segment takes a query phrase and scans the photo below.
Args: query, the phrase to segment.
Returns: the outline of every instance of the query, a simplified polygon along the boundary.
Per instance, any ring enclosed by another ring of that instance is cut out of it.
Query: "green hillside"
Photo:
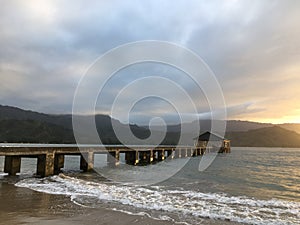
[[[0,142],[17,143],[21,142],[22,143],[75,143],[73,135],[72,130],[61,127],[54,124],[39,121],[27,120],[0,120]]]
[[[24,110],[14,107],[0,105],[0,142],[29,143],[75,143],[72,127],[72,115],[53,115]],[[297,128],[299,124],[288,124],[286,129],[282,128],[281,125],[275,126],[259,123],[243,121],[229,121],[229,127],[225,136],[231,140],[232,146],[267,147],[300,147],[300,134],[288,129]],[[150,130],[146,127],[141,127],[137,125],[129,125],[131,131],[138,139],[133,140],[129,134],[127,129],[128,125],[124,124],[117,120],[107,115],[97,115],[94,117],[97,130],[103,144],[121,144],[116,136],[114,128],[122,135],[127,144],[152,144],[150,139],[147,143],[143,141],[150,136]],[[161,144],[168,144],[175,145],[178,141],[180,134],[178,131],[178,125],[170,128]],[[93,139],[89,133],[89,130],[82,132],[83,142],[91,144],[98,142]],[[159,138],[164,134],[158,129],[152,132],[152,136]],[[210,129],[209,121],[202,121],[202,128]],[[78,116],[82,121],[84,126],[85,121],[89,121],[89,116]],[[189,129],[185,129],[183,136],[190,140]],[[142,141],[136,142],[140,138]]]

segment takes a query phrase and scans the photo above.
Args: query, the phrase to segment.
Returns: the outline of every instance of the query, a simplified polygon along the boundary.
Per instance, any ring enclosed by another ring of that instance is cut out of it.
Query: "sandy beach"
[[[60,195],[53,195],[37,192],[24,188],[19,188],[10,183],[3,182],[0,185],[0,224],[104,224],[163,224],[172,224],[171,222],[165,221],[159,221],[151,219],[146,216],[136,216],[110,210],[85,208],[72,203],[68,197]]]
[[[94,224],[105,225],[134,224],[138,225],[171,224],[181,224],[170,221],[153,219],[146,215],[132,215],[122,212],[114,211],[110,209],[98,208],[97,209],[82,207],[71,202],[69,197],[61,195],[52,195],[38,192],[25,188],[14,187],[15,178],[10,178],[4,181],[0,181],[0,224],[9,224],[13,225],[22,224],[48,225],[52,224],[61,225]],[[232,222],[203,219],[203,224],[211,225],[212,224],[218,225],[225,224],[237,224]]]

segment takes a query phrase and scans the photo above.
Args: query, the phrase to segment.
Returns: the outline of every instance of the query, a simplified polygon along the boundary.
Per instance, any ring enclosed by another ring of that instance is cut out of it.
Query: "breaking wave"
[[[164,187],[158,186],[146,187],[125,185],[101,182],[88,181],[68,176],[62,174],[60,175],[41,179],[35,178],[24,179],[15,184],[15,186],[29,188],[35,191],[69,196],[74,203],[84,207],[96,207],[102,202],[115,203],[119,206],[127,206],[144,210],[155,211],[162,213],[170,213],[178,215],[181,220],[185,217],[191,217],[195,219],[207,218],[232,221],[259,225],[272,224],[281,225],[300,224],[300,202],[292,202],[274,199],[268,200],[262,200],[241,196],[230,196],[224,193],[205,193],[183,190],[168,190]],[[162,215],[160,219],[165,219]],[[185,221],[177,221],[185,223]],[[117,210],[123,210],[118,208]]]

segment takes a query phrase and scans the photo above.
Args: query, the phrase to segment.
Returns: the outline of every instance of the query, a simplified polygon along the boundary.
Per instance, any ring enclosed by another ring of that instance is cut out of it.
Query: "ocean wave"
[[[64,175],[60,175],[41,179],[35,178],[24,179],[15,184],[16,186],[29,188],[36,191],[52,194],[58,194],[70,196],[72,201],[76,204],[83,206],[95,207],[102,201],[116,203],[128,206],[132,206],[140,209],[174,213],[178,215],[182,215],[197,218],[207,218],[232,221],[260,225],[270,224],[283,225],[300,224],[300,203],[280,200],[276,199],[266,200],[260,200],[243,196],[229,196],[224,193],[204,193],[192,191],[178,190],[166,190],[165,188],[157,186],[153,187],[129,186],[117,184],[100,183],[88,181]]]

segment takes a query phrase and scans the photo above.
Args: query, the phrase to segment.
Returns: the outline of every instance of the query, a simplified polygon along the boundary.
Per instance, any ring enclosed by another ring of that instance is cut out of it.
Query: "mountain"
[[[24,110],[14,107],[0,105],[0,142],[47,143],[76,143],[73,133],[72,120],[72,115],[53,115]],[[233,120],[227,121],[226,137],[231,139],[232,146],[291,147],[300,147],[300,134],[295,131],[300,132],[300,124],[280,124],[276,126],[268,123],[261,123]],[[163,130],[161,126],[157,126],[151,127],[151,133],[148,127],[143,127],[131,124],[124,124],[117,120],[107,115],[97,115],[93,116],[74,116],[79,119],[83,128],[87,125],[91,118],[95,120],[96,128],[103,144],[117,144],[121,143],[132,144],[152,144],[156,140],[164,136]],[[207,120],[203,120],[190,123],[185,123],[181,125],[168,125],[167,132],[161,143],[164,144],[177,144],[181,133],[185,142],[190,144],[193,137],[192,133],[197,133],[198,123],[200,123],[201,133],[210,129],[211,125],[211,121]],[[88,128],[80,131],[81,143],[97,143]],[[215,121],[217,125],[223,125],[225,121]],[[115,131],[123,137],[123,140],[119,140],[118,136],[116,135]],[[150,133],[153,138],[149,139]],[[128,132],[128,127],[132,131]]]
[[[272,124],[270,123],[265,123],[253,122],[247,121],[233,120],[229,120],[228,122],[227,120],[226,130],[232,132],[237,132],[253,130],[267,127],[271,127],[275,125]]]
[[[298,123],[299,124],[295,123],[285,123],[283,124],[279,124],[279,126],[285,129],[289,130],[294,131],[300,134],[300,124]]]
[[[240,132],[227,132],[225,137],[231,140],[232,146],[238,146],[243,147],[241,146],[254,147],[300,147],[300,134],[296,133],[295,131],[291,131],[283,128],[279,126],[271,126],[273,127],[268,127]]]
[[[4,106],[0,105],[0,142],[24,142],[65,143],[76,142],[73,136],[72,115],[55,115],[40,113],[9,106]],[[96,115],[91,119],[95,119],[96,127],[102,142],[106,144],[116,144],[120,143],[114,132],[114,128],[123,133],[127,132],[127,125],[123,124],[119,121],[114,119],[107,115]],[[147,138],[150,134],[150,130],[134,125],[129,125],[130,129],[138,138],[143,139]],[[86,143],[96,143],[94,139],[88,132],[89,129],[85,129],[88,131],[82,133],[82,140]],[[86,122],[91,116],[76,116],[76,118],[83,122],[83,127]],[[28,131],[32,132],[32,136],[28,136]]]
[[[68,129],[62,127],[57,125],[44,122],[37,121],[31,120],[14,120],[11,119],[7,120],[0,120],[0,142],[16,143],[20,142],[25,143],[75,143],[75,141],[72,130]]]
[[[226,121],[226,130],[228,132],[240,132],[258,129],[268,127],[273,127],[274,125],[275,124],[267,123],[263,123],[247,121],[235,120],[230,120]],[[182,127],[183,132],[190,132],[195,129],[198,125],[199,122],[200,126],[200,130],[204,132],[211,129],[211,121],[209,120],[201,120],[199,121],[194,121],[190,123],[186,123],[173,125],[167,125],[167,130],[170,132],[180,132]],[[277,127],[278,126],[291,131],[294,131],[300,134],[300,124],[298,123],[285,123],[283,124],[277,124]],[[156,131],[160,131],[164,130],[164,127],[160,126],[152,126],[151,128]],[[217,126],[223,125],[225,121],[214,121]],[[142,127],[148,128],[148,126],[144,126]]]
[[[262,123],[246,121],[235,120],[231,120],[225,121],[217,120],[213,123],[218,127],[224,127],[226,122],[226,131],[231,132],[245,131],[267,127],[271,127],[275,125],[268,123]],[[199,126],[200,126],[200,130],[204,132],[211,129],[211,124],[212,124],[211,120],[201,120],[197,121],[194,121],[190,123],[186,123],[173,125],[168,125],[166,129],[170,132],[180,132],[182,128],[183,132],[192,132],[192,130],[194,130]],[[165,129],[161,126],[152,126],[151,128],[154,130],[161,131]],[[147,128],[147,125],[143,127]]]

